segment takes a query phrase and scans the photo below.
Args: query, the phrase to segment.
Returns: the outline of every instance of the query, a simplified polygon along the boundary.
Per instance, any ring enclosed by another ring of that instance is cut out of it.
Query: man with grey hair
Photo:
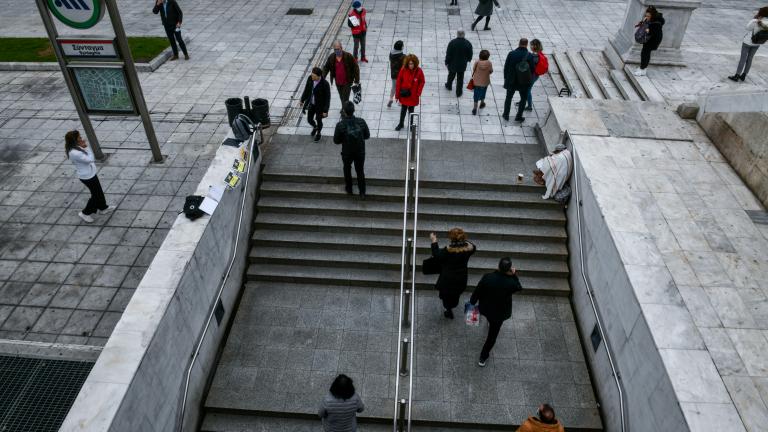
[[[333,85],[334,81],[339,94],[342,106],[349,100],[352,84],[359,84],[360,80],[359,67],[353,55],[349,52],[343,51],[341,42],[337,39],[333,44],[333,53],[330,54],[323,68],[323,75],[325,78],[330,72],[330,81]]]
[[[473,48],[471,43],[465,39],[465,33],[463,29],[458,29],[456,38],[449,42],[446,52],[445,64],[449,71],[447,81],[445,84],[445,89],[452,90],[453,79],[456,78],[456,96],[461,97],[463,90],[463,83],[464,73],[468,63],[473,59]]]

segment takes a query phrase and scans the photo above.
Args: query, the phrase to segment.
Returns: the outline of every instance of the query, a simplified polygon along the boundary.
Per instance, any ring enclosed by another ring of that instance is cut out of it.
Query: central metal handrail
[[[420,153],[420,136],[419,113],[409,113],[409,131],[406,143],[406,168],[404,190],[401,265],[398,330],[396,381],[393,418],[393,432],[409,432],[411,428],[411,416],[415,351],[416,303],[416,274],[415,270],[416,254],[416,244],[418,232],[418,205],[419,183]],[[401,397],[401,379],[408,376],[408,388],[407,397]],[[408,227],[410,219],[412,223],[412,229],[410,237]],[[403,336],[407,331],[408,337]]]
[[[601,338],[603,340],[607,357],[618,392],[618,399],[620,407],[620,423],[622,432],[627,432],[628,428],[625,417],[625,398],[621,381],[621,376],[615,364],[609,343],[604,331],[600,314],[595,300],[593,291],[587,275],[584,253],[582,229],[582,221],[581,210],[582,202],[580,196],[580,190],[578,180],[578,174],[575,168],[577,164],[577,155],[574,147],[571,144],[569,147],[573,157],[574,170],[572,174],[576,204],[577,225],[579,248],[580,272],[586,288],[587,292],[596,321],[597,328]],[[568,140],[567,134],[565,139]]]

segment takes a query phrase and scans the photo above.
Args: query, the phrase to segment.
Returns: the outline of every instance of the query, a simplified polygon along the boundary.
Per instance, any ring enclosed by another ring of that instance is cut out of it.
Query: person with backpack
[[[401,105],[401,109],[399,123],[394,130],[398,131],[403,130],[406,113],[413,113],[415,109],[419,104],[421,95],[425,84],[425,79],[423,71],[419,66],[419,60],[417,56],[413,54],[408,54],[403,60],[403,66],[400,71],[396,83],[396,88],[395,97]]]
[[[649,6],[646,10],[644,18],[635,26],[637,30],[635,35],[635,39],[638,43],[642,43],[640,68],[633,73],[636,76],[646,76],[646,69],[649,65],[652,51],[657,50],[663,38],[663,33],[662,28],[665,23],[663,16],[654,6]]]
[[[751,67],[752,61],[754,56],[761,45],[768,41],[768,5],[758,10],[757,14],[749,22],[746,27],[746,32],[742,42],[741,54],[737,69],[736,74],[727,78],[733,81],[744,81]]]
[[[489,50],[482,50],[479,54],[479,59],[473,66],[471,81],[473,85],[473,97],[474,103],[472,112],[473,116],[477,114],[478,102],[480,110],[486,106],[485,101],[488,86],[490,85],[490,76],[493,72],[493,68],[492,64],[489,60],[490,54]]]
[[[532,84],[533,80],[533,72],[535,68],[534,57],[528,50],[528,40],[521,37],[518,48],[509,52],[504,65],[504,87],[506,90],[506,95],[502,117],[505,121],[509,121],[509,117],[512,99],[516,91],[520,93],[520,101],[515,119],[516,122],[523,122],[524,118],[522,115],[527,99],[529,88]]]
[[[493,8],[494,4],[497,8],[501,8],[501,7],[497,0],[479,0],[478,5],[476,8],[475,12],[478,16],[471,26],[471,30],[474,31],[477,25],[484,16],[485,18],[485,25],[483,30],[491,30],[489,26],[490,18],[493,12]]]
[[[88,189],[91,195],[84,209],[77,214],[85,223],[94,223],[92,215],[97,213],[101,215],[110,213],[115,210],[115,206],[109,206],[106,202],[105,196],[98,177],[94,154],[80,134],[76,129],[65,134],[65,152],[66,156],[73,164],[79,179]]]
[[[366,190],[364,169],[365,153],[365,140],[370,138],[370,132],[367,123],[362,119],[354,116],[355,106],[353,102],[348,101],[343,104],[343,119],[337,123],[334,134],[334,143],[342,145],[341,153],[343,165],[343,170],[345,182],[345,190],[347,194],[352,195],[353,193],[351,173],[351,168],[353,164],[355,168],[359,193],[361,199],[365,200],[366,196]]]
[[[352,4],[353,8],[348,15],[347,23],[351,30],[354,44],[353,47],[353,55],[356,62],[358,58],[358,49],[360,50],[361,62],[368,63],[365,53],[365,45],[367,29],[366,9],[362,7],[362,4],[360,0],[355,0]]]
[[[392,83],[390,94],[390,99],[387,105],[389,109],[396,99],[396,84],[399,72],[403,65],[403,60],[405,56],[403,49],[404,43],[400,40],[395,42],[394,46],[389,55],[390,72]]]
[[[307,115],[307,123],[314,127],[311,133],[315,142],[320,141],[323,125],[323,118],[327,117],[330,105],[330,84],[323,78],[322,69],[314,67],[311,74],[308,78],[302,95],[300,99],[300,103]]]
[[[468,63],[472,60],[473,54],[473,47],[471,43],[465,39],[465,31],[460,28],[457,32],[457,37],[450,41],[447,47],[445,59],[445,64],[449,72],[445,86],[448,91],[452,90],[452,85],[455,77],[456,81],[456,96],[461,97],[463,90],[463,80],[465,71]]]
[[[548,71],[548,60],[543,51],[543,44],[537,39],[533,39],[530,44],[535,66],[531,85],[528,90],[527,97],[527,103],[524,109],[526,111],[532,111],[533,107],[532,100],[532,88],[533,86],[540,76],[546,74]]]

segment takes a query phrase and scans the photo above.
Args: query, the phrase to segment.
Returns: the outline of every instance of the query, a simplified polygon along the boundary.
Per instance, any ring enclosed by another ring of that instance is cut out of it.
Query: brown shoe
[[[185,60],[189,60],[190,58],[188,54],[184,54]]]
[[[170,61],[174,61],[179,59],[178,55],[173,55],[170,59]]]

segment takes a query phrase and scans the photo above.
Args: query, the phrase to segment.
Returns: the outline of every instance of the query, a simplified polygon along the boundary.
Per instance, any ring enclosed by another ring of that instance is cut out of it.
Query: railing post
[[[409,372],[408,367],[408,350],[410,342],[408,338],[403,338],[402,343],[401,356],[400,363],[401,361],[400,368],[400,375],[404,377],[408,376]]]
[[[406,413],[407,403],[408,403],[406,399],[399,399],[399,408],[398,415],[397,428],[398,432],[404,432],[406,425]]]

